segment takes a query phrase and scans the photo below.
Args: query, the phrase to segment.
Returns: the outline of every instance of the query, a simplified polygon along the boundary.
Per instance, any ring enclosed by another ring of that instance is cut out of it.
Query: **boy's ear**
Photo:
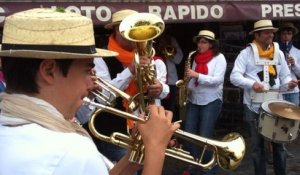
[[[54,60],[48,59],[50,60],[43,60],[40,65],[39,70],[39,72],[41,76],[44,80],[45,81],[49,83],[52,83],[54,79],[56,67],[57,67],[56,64],[55,60]]]

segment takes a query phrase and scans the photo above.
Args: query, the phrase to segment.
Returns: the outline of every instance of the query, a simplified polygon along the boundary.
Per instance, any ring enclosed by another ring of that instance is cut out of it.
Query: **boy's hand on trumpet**
[[[137,127],[142,137],[143,142],[145,147],[145,156],[144,165],[148,165],[143,167],[143,172],[151,172],[151,174],[161,174],[161,170],[165,156],[165,151],[174,132],[180,127],[180,123],[172,123],[172,116],[173,116],[172,112],[164,110],[163,106],[149,105],[148,108],[151,115],[148,120],[144,123],[138,122]]]
[[[145,148],[147,152],[147,149],[155,149],[160,148],[164,150],[165,150],[170,141],[171,137],[176,130],[180,128],[180,124],[178,123],[171,123],[172,119],[173,113],[170,111],[165,110],[162,106],[150,105],[148,107],[151,115],[148,120],[144,123],[137,123],[137,127],[142,137]]]
[[[89,90],[92,91],[100,91],[102,90],[99,84],[96,83],[96,82],[98,78],[96,75],[96,73],[95,69],[92,69],[90,72],[91,78],[93,85],[91,89]],[[88,98],[92,99],[96,97],[95,96],[93,93],[89,92],[88,97]]]

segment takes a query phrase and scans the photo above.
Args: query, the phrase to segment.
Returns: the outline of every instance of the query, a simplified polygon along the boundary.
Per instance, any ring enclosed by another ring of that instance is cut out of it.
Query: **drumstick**
[[[280,87],[285,86],[289,84],[289,82],[284,84],[283,84],[278,87]],[[297,84],[298,82],[299,84],[300,80],[297,80]]]

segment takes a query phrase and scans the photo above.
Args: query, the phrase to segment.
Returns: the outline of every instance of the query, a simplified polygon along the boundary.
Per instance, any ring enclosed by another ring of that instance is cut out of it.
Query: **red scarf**
[[[213,53],[211,49],[203,53],[197,52],[197,53],[194,58],[195,58],[196,68],[195,66],[195,71],[199,73],[207,75],[208,73],[208,68],[207,64],[213,57]],[[198,82],[196,78],[195,83],[195,85],[198,86]]]
[[[209,50],[203,53],[197,52],[197,54],[195,56],[195,60],[196,64],[195,71],[199,73],[207,75],[208,74],[208,70],[207,63],[213,58],[213,54],[212,50]]]

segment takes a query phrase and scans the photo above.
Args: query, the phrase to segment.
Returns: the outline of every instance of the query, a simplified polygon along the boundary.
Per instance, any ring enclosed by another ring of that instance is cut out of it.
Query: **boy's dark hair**
[[[36,74],[43,59],[24,58],[6,57],[1,57],[2,65],[2,69],[4,76],[6,84],[6,90],[4,90],[8,93],[17,93],[32,94],[39,93],[39,88],[36,82]],[[65,77],[67,76],[70,66],[73,60],[71,59],[57,59],[59,60],[55,60],[60,70]]]

